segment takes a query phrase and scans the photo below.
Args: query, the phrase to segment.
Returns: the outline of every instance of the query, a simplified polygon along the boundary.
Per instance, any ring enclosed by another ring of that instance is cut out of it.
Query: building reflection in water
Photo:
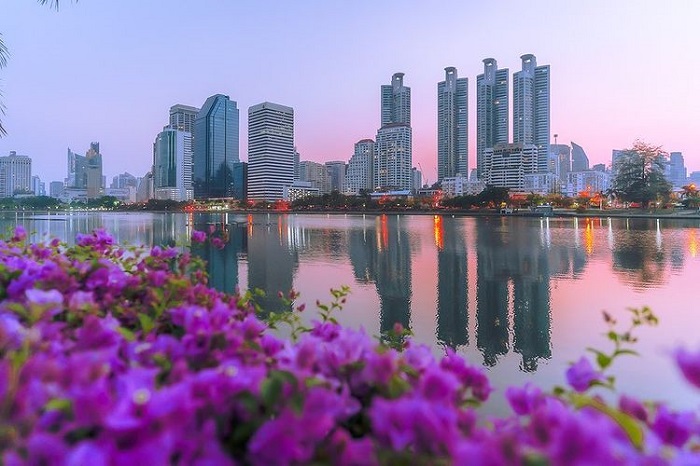
[[[468,344],[467,288],[468,284],[467,267],[467,252],[462,222],[454,219],[436,215],[433,219],[435,244],[437,249],[437,270],[438,274],[437,287],[437,325],[436,334],[439,342],[452,348]]]
[[[288,214],[262,214],[248,217],[247,231],[248,235],[247,243],[248,267],[248,289],[264,291],[265,296],[257,299],[258,304],[266,311],[277,311],[289,308],[285,302],[286,297],[293,286],[294,276],[298,266],[298,252],[292,237],[292,229],[289,223],[290,219]],[[283,293],[285,299],[279,298],[278,293]]]
[[[193,217],[194,229],[205,232],[210,236],[219,237],[222,241],[222,245],[218,246],[210,241],[200,244],[192,244],[191,249],[192,253],[205,261],[210,286],[220,291],[228,293],[235,293],[239,282],[239,256],[247,251],[247,236],[246,225],[241,225],[234,222],[229,222],[228,216],[224,214],[197,214]]]
[[[407,231],[401,224],[401,215],[382,215],[375,217],[373,228],[353,229],[349,235],[349,252],[354,275],[359,282],[375,282],[380,304],[380,331],[384,332],[393,328],[395,323],[400,323],[406,328],[410,328],[411,284],[411,250]]]
[[[551,331],[549,258],[544,243],[534,235],[520,235],[517,225],[505,229],[502,218],[479,221],[476,226],[477,262],[477,347],[482,351],[485,365],[495,365],[499,357],[508,353],[510,344],[509,309],[512,304],[513,320],[513,349],[522,356],[521,368],[526,371],[536,371],[538,360],[551,358]]]

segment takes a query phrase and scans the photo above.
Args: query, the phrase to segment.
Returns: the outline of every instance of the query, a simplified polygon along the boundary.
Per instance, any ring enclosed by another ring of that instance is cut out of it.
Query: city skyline
[[[350,9],[337,5],[306,1],[264,12],[250,1],[228,6],[203,1],[196,9],[186,5],[142,4],[133,0],[109,3],[62,3],[59,13],[27,1],[2,6],[8,22],[1,31],[12,55],[0,75],[6,110],[3,120],[9,134],[0,140],[0,155],[13,151],[33,158],[33,171],[48,183],[62,178],[66,147],[84,147],[91,141],[100,141],[106,179],[127,171],[139,177],[151,168],[153,137],[161,131],[169,108],[177,104],[200,106],[211,94],[227,94],[243,109],[262,101],[283,102],[295,109],[295,142],[303,161],[350,160],[356,142],[377,135],[380,87],[392,73],[405,72],[405,85],[412,89],[413,166],[421,165],[429,184],[437,179],[437,105],[434,86],[444,79],[444,68],[454,66],[469,82],[469,96],[476,96],[476,76],[482,72],[484,58],[495,58],[500,68],[519,69],[521,54],[532,54],[551,67],[551,133],[558,133],[561,141],[575,141],[585,148],[591,163],[609,164],[612,150],[630,147],[636,138],[663,146],[667,152],[683,152],[689,171],[700,169],[700,142],[693,136],[700,117],[700,97],[691,92],[700,75],[700,64],[687,58],[689,44],[700,42],[700,34],[692,24],[700,5],[673,1],[675,7],[655,2],[589,2],[580,6],[541,1],[531,7],[506,9],[493,5],[455,5],[440,11],[413,1],[398,14],[407,31],[400,40],[385,41],[377,27],[388,6],[360,1]],[[476,98],[469,98],[469,168],[476,167]],[[246,116],[241,111],[240,160],[247,160]],[[167,32],[172,24],[187,24],[198,34],[177,36]],[[186,67],[164,58],[166,49],[188,57]],[[100,24],[100,32],[85,40],[84,24]],[[545,29],[530,26],[544,17],[552,18]],[[124,22],[130,23],[129,36],[121,33]],[[291,20],[295,28],[279,28]],[[489,30],[494,40],[483,40]],[[488,18],[498,18],[499,27]]]

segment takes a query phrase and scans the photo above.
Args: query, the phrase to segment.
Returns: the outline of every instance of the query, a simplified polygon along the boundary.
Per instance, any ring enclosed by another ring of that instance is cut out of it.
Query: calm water
[[[399,322],[412,329],[417,339],[437,349],[447,345],[487,368],[497,388],[532,380],[546,388],[563,383],[567,363],[578,358],[590,346],[607,349],[601,313],[604,309],[626,324],[628,307],[650,306],[659,317],[661,326],[640,332],[639,350],[644,357],[624,360],[615,369],[621,391],[649,399],[664,400],[682,408],[700,406],[700,395],[685,384],[670,360],[670,351],[680,343],[696,348],[700,343],[700,315],[696,308],[700,270],[700,221],[637,219],[579,219],[499,217],[477,218],[407,215],[274,215],[111,213],[86,213],[35,215],[10,214],[0,218],[2,231],[20,222],[38,238],[56,236],[71,241],[76,235],[102,226],[124,244],[186,244],[193,229],[226,228],[230,239],[223,250],[200,246],[193,250],[208,261],[212,284],[223,291],[258,287],[269,292],[265,307],[273,308],[280,305],[275,292],[296,289],[311,311],[316,300],[330,301],[329,288],[349,285],[352,291],[345,309],[338,314],[339,321],[376,335]]]

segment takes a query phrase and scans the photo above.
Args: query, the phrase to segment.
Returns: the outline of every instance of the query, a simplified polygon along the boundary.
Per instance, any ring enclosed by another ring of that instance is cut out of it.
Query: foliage
[[[600,385],[615,388],[607,373],[616,358],[631,354],[632,330],[656,320],[648,310],[633,311],[631,328],[618,332],[609,318],[612,352],[593,350],[597,367],[582,357],[566,373],[570,389],[559,388],[551,395],[532,385],[510,388],[504,393],[514,413],[498,419],[486,419],[480,407],[493,391],[483,369],[471,365],[450,350],[437,359],[429,348],[416,344],[397,326],[386,345],[334,321],[333,313],[343,307],[348,288],[332,290],[333,303],[319,304],[320,320],[300,330],[289,341],[281,338],[270,328],[284,320],[268,316],[261,320],[251,295],[227,295],[208,288],[202,264],[172,248],[121,248],[103,231],[78,236],[75,247],[56,241],[28,245],[26,232],[19,226],[10,240],[0,242],[0,461],[4,464],[240,464],[263,465],[320,464],[360,465],[365,464],[693,464],[700,461],[696,413],[675,412],[663,405],[648,405],[624,396],[613,406],[590,392]],[[700,354],[680,349],[674,356],[687,380],[700,387]],[[288,296],[295,312],[303,312],[294,292]],[[193,242],[209,241],[204,232],[194,231]]]
[[[658,146],[651,145],[638,140],[633,144],[632,148],[625,150],[619,159],[615,161],[613,168],[615,175],[613,182],[615,192],[618,198],[624,201],[641,203],[646,208],[652,202],[662,200],[667,201],[671,192],[671,185],[664,176],[664,170],[667,154]]]

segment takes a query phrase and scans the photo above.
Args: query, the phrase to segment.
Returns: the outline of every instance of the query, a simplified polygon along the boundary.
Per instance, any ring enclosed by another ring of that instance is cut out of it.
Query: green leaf
[[[612,362],[612,358],[605,354],[601,352],[597,353],[596,358],[598,364],[601,369],[604,369],[608,367],[611,363]]]
[[[644,432],[638,421],[634,418],[616,409],[609,406],[599,399],[590,397],[585,395],[575,394],[572,397],[572,404],[579,409],[583,407],[591,407],[607,415],[621,427],[628,437],[630,441],[636,448],[641,449],[644,442]]]
[[[119,327],[117,330],[124,339],[130,342],[135,340],[135,336],[133,332],[123,327]]]
[[[274,407],[282,397],[283,383],[279,377],[275,377],[273,373],[272,375],[261,383],[261,397],[266,407]]]
[[[152,318],[146,314],[144,313],[139,313],[138,316],[139,321],[144,334],[148,334],[154,327],[155,326]]]
[[[70,412],[72,408],[72,402],[70,399],[62,398],[55,398],[46,403],[45,407],[44,407],[46,411],[57,411]]]

